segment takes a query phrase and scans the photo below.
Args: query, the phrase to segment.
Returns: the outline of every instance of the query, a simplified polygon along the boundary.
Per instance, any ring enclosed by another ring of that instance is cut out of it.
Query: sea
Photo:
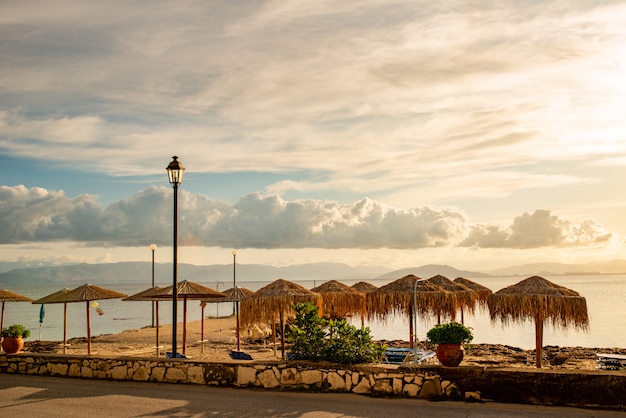
[[[544,327],[543,345],[598,348],[626,348],[626,274],[606,275],[577,275],[541,276],[555,283],[576,291],[586,299],[590,321],[589,331],[555,329],[546,323]],[[126,330],[143,328],[152,325],[152,310],[150,302],[109,299],[89,302],[91,335],[118,333]],[[40,322],[41,306],[26,302],[6,302],[4,310],[4,326],[21,323],[31,330],[30,340],[63,341],[63,304],[48,304],[44,306],[43,321]],[[535,330],[533,321],[505,325],[491,321],[487,310],[476,309],[475,314],[464,313],[464,324],[472,329],[474,336],[473,343],[503,344],[524,349],[533,349],[535,344]],[[370,328],[372,337],[376,340],[409,340],[409,318],[398,314],[383,321],[366,321],[365,326]],[[67,339],[87,336],[86,302],[67,303]],[[493,277],[467,278],[488,287],[494,292],[523,280],[526,276],[508,276],[504,277]],[[37,299],[60,290],[63,285],[15,288],[9,290]],[[233,302],[227,303],[207,303],[204,312],[205,318],[233,315]],[[99,283],[93,284],[130,295],[151,287],[151,283],[126,285]],[[438,320],[434,318],[417,318],[416,337],[425,341],[427,332]],[[202,310],[198,300],[187,300],[187,321],[193,321],[202,319]],[[159,323],[163,325],[172,323],[172,302],[159,302]],[[236,284],[255,291],[269,282],[243,282]],[[326,280],[293,281],[307,288],[312,288],[321,284]],[[178,310],[178,323],[183,321],[183,302],[179,300]],[[378,288],[392,280],[367,280]],[[199,283],[220,291],[217,282]],[[353,324],[360,327],[360,318],[354,318]],[[355,282],[346,280],[345,284],[350,285]],[[167,282],[157,285],[168,286]]]

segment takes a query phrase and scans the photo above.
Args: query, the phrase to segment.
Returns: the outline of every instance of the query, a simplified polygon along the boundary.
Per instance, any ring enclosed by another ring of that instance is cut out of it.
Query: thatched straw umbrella
[[[84,284],[64,294],[58,294],[58,297],[48,303],[67,303],[86,302],[87,340],[88,354],[91,354],[91,337],[90,314],[90,309],[89,302],[97,300],[123,298],[128,295],[119,292],[89,284]],[[97,311],[101,314],[102,311]]]
[[[426,280],[426,281],[434,284],[452,293],[454,297],[457,309],[463,310],[463,308],[467,308],[472,314],[475,310],[476,300],[476,294],[467,287],[459,283],[455,283],[455,282],[442,275],[436,275]],[[451,316],[451,320],[455,320],[456,309]],[[438,323],[441,323],[441,316],[438,314]]]
[[[575,291],[553,283],[539,276],[532,276],[514,285],[504,288],[489,296],[488,303],[491,320],[500,319],[504,325],[513,322],[522,322],[527,319],[534,319],[536,336],[536,367],[541,369],[541,360],[543,341],[543,325],[546,321],[556,327],[566,328],[570,326],[584,330],[588,330],[589,322],[586,300]]]
[[[322,297],[323,304],[322,309],[326,318],[338,319],[342,319],[356,314],[360,315],[362,326],[364,326],[365,308],[365,294],[355,289],[335,280],[331,280],[310,290],[316,293],[319,293]]]
[[[0,325],[0,332],[4,327],[4,320],[5,306],[5,302],[32,302],[33,299],[11,291],[4,289],[0,289],[0,300],[2,303]]]
[[[368,282],[361,281],[361,282],[356,283],[351,286],[354,289],[358,290],[358,291],[366,293],[374,290],[378,288],[374,285]]]
[[[183,280],[177,284],[177,296],[183,298],[183,330],[182,353],[185,356],[186,348],[186,335],[187,313],[187,299],[196,300],[217,299],[226,298],[225,294],[194,282]],[[173,299],[173,286],[168,286],[153,295],[154,298],[159,299]],[[204,316],[202,313],[202,327],[204,320]],[[175,335],[172,339],[176,339]]]
[[[240,349],[240,302],[246,298],[250,297],[255,293],[248,289],[237,286],[226,290],[223,293],[227,295],[223,302],[235,302],[236,322],[236,328],[237,350],[239,353]]]
[[[255,292],[252,296],[241,301],[241,314],[242,320],[245,325],[249,325],[256,322],[265,321],[271,321],[273,332],[274,344],[276,344],[275,320],[277,315],[280,319],[281,333],[281,346],[283,357],[285,353],[284,336],[284,322],[286,318],[293,315],[293,304],[311,302],[316,305],[321,309],[322,305],[322,299],[320,295],[310,291],[300,285],[282,279],[278,279]]]
[[[487,308],[487,301],[489,296],[493,293],[492,290],[480,284],[470,280],[460,277],[456,278],[453,282],[461,284],[472,290],[475,294],[476,298],[479,308]],[[461,311],[461,322],[464,323],[464,313],[462,308]]]
[[[65,352],[67,348],[67,302],[61,302],[60,299],[64,297],[68,293],[72,290],[65,288],[58,291],[43,297],[39,299],[32,302],[34,304],[38,304],[63,303],[64,305],[64,316],[63,339],[63,347]]]
[[[155,345],[157,356],[159,355],[160,346],[159,343],[159,299],[154,296],[163,290],[163,288],[159,286],[155,286],[127,297],[121,300],[126,301],[153,301],[155,304],[155,333],[156,341]]]
[[[429,314],[452,315],[455,309],[455,301],[452,294],[438,286],[410,274],[366,294],[366,301],[367,313],[370,318],[385,320],[387,316],[399,313],[409,315],[410,346],[414,347],[413,312],[421,316],[425,316]]]

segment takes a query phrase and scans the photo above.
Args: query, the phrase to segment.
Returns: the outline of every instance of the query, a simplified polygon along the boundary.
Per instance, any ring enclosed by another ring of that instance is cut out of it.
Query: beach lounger
[[[186,358],[190,358],[178,352],[176,354],[176,358],[181,358],[185,359]],[[173,358],[173,353],[171,352],[166,352],[166,357],[169,358]]]
[[[232,359],[237,360],[253,360],[252,356],[244,352],[240,351],[231,351],[229,354]]]
[[[427,350],[408,348],[400,348],[390,347],[385,350],[385,363],[392,364],[402,364],[407,363],[420,364],[429,359],[435,357],[435,352]]]
[[[596,362],[597,364],[596,369],[611,370],[617,370],[626,369],[626,355],[616,354],[609,354],[598,353],[596,356]]]

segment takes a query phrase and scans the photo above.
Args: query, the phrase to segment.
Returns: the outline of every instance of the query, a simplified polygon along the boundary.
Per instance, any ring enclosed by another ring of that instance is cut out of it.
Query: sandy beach
[[[187,333],[185,355],[194,359],[210,361],[226,361],[231,360],[229,353],[237,348],[235,316],[218,318],[208,318],[204,320],[204,343],[202,343],[202,321],[198,320],[187,323]],[[154,328],[146,328],[126,330],[120,333],[92,336],[92,354],[106,356],[132,356],[143,357],[156,355],[156,336]],[[483,367],[525,367],[534,368],[534,350],[524,350],[514,347],[496,344],[472,344],[466,351],[462,365],[475,365]],[[543,368],[591,370],[595,369],[596,353],[615,353],[626,354],[626,349],[612,348],[594,348],[545,346]],[[241,329],[240,350],[251,355],[254,360],[272,360],[280,357],[280,343],[276,352],[269,329]],[[28,339],[25,343],[25,351],[45,353],[63,353],[63,346],[57,341],[39,341]],[[160,356],[164,355],[165,351],[171,351],[171,325],[164,325],[159,327]],[[87,341],[86,337],[68,340],[67,354],[87,354]],[[398,347],[409,347],[408,341],[381,341],[389,346]],[[178,324],[178,352],[182,353],[182,324]]]

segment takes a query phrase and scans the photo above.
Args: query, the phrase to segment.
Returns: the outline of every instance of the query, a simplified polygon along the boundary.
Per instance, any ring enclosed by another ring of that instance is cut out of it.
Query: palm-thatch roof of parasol
[[[520,282],[493,293],[488,299],[490,314],[492,320],[500,319],[503,323],[516,322],[523,322],[528,319],[540,318],[554,326],[564,328],[571,326],[582,329],[588,329],[589,320],[585,298],[575,291],[556,284],[538,276],[532,276]]]
[[[65,296],[65,295],[71,291],[71,289],[65,288],[58,291],[43,297],[32,302],[34,304],[42,304],[63,303],[67,303],[67,301],[62,300]]]
[[[124,301],[157,301],[162,298],[154,297],[164,289],[159,286],[152,287],[122,299]]]
[[[28,297],[11,291],[6,289],[0,289],[0,301],[3,302],[31,302],[34,300]]]
[[[227,296],[222,299],[205,300],[208,302],[233,302],[240,301],[246,298],[251,297],[254,293],[254,291],[242,287],[236,286],[234,288],[230,288],[222,292]]]
[[[298,284],[282,279],[277,280],[265,286],[257,291],[249,297],[241,301],[240,310],[244,325],[249,325],[255,322],[273,320],[280,315],[291,316],[293,311],[292,304],[311,302],[316,305],[321,309],[322,305],[322,299],[320,295],[309,290]]]
[[[177,296],[186,299],[211,299],[226,298],[225,294],[216,290],[207,287],[194,282],[184,280],[177,283]],[[173,286],[171,285],[162,289],[154,294],[153,297],[159,299],[171,299],[173,296]]]
[[[369,282],[362,281],[356,283],[351,286],[352,288],[362,292],[368,292],[377,289],[377,287]]]
[[[335,319],[342,319],[357,314],[364,318],[365,312],[365,294],[355,289],[335,280],[330,280],[310,290],[321,295],[323,304],[321,309],[327,317]]]
[[[455,283],[455,282],[442,275],[436,275],[425,281],[434,284],[452,293],[454,297],[457,309],[461,309],[465,308],[473,313],[475,310],[477,295],[469,288],[459,283]]]
[[[476,282],[466,279],[462,277],[459,277],[453,280],[455,281],[453,282],[461,284],[472,290],[476,296],[476,300],[480,306],[486,306],[488,297],[493,293],[492,290]]]
[[[420,315],[432,314],[451,315],[455,312],[455,301],[452,293],[434,284],[410,274],[366,294],[366,306],[369,317],[383,320],[389,315],[398,313],[412,315],[414,302],[416,302],[416,312]]]
[[[116,291],[89,284],[85,284],[74,289],[69,292],[59,296],[57,303],[62,303],[85,302],[96,300],[108,299],[123,298],[127,296],[127,295]]]
[[[575,291],[556,284],[538,276],[532,276],[516,284],[509,286],[490,295],[488,299],[488,305],[492,322],[499,319],[506,325],[511,322],[523,322],[527,320],[534,320],[535,324],[536,344],[536,367],[541,368],[541,355],[543,343],[543,324],[547,322],[555,327],[566,328],[570,326],[584,330],[588,330],[589,322],[586,300]]]
[[[88,302],[93,300],[125,298],[127,295],[110,289],[106,289],[102,287],[87,283],[74,289],[63,295],[59,295],[59,303],[65,302],[69,303],[74,302]]]

